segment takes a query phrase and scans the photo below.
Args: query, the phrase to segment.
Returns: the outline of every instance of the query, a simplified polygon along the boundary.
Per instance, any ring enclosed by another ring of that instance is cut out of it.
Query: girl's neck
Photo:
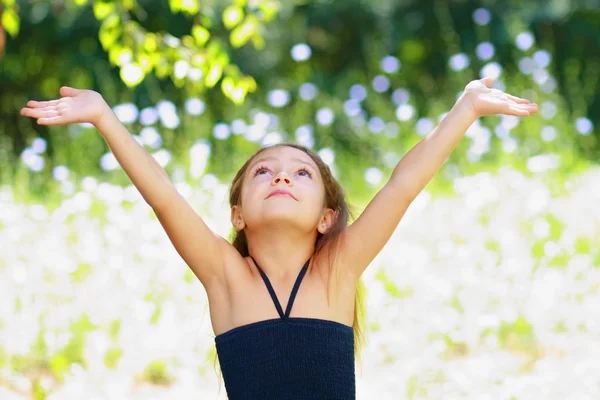
[[[271,282],[284,282],[295,281],[300,270],[306,262],[314,253],[317,235],[316,231],[312,234],[304,232],[276,229],[262,229],[258,232],[246,230],[246,236],[248,243],[249,254],[266,274]]]

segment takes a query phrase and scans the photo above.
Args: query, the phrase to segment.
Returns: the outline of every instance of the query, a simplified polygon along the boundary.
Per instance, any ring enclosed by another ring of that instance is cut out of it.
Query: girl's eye
[[[263,171],[264,172],[269,172],[267,168],[263,166],[259,166],[256,170],[255,169],[254,176],[260,175],[264,175]]]
[[[306,169],[305,170],[304,168],[299,170],[298,174],[302,176],[312,177],[311,173]]]

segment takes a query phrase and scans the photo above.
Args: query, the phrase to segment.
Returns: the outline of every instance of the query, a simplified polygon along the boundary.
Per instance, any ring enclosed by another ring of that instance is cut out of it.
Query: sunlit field
[[[357,399],[405,399],[597,399],[600,395],[600,270],[600,170],[592,169],[565,184],[565,190],[558,192],[540,178],[529,178],[507,167],[494,175],[485,172],[454,180],[455,196],[433,197],[425,190],[413,203],[390,241],[366,272],[368,337],[361,365],[357,366]],[[173,248],[150,209],[132,186],[124,189],[88,178],[82,183],[85,189],[66,198],[57,209],[14,203],[9,187],[1,191],[0,226],[0,290],[2,294],[0,336],[0,399],[35,399],[121,399],[227,398],[213,368],[215,351],[205,292]],[[206,178],[203,187],[178,186],[214,230],[227,237],[230,227],[226,198],[227,186]]]
[[[254,94],[241,87],[220,90],[218,80],[236,70],[196,64],[186,53],[205,31],[198,24],[193,39],[147,33],[139,50],[118,38],[115,5],[136,2],[67,2],[62,14],[40,2],[23,5],[19,20],[14,1],[0,0],[1,26],[10,36],[0,47],[7,85],[0,94],[0,283],[0,400],[119,400],[226,399],[225,388],[215,367],[216,352],[204,288],[178,255],[150,207],[132,185],[100,134],[87,123],[43,129],[17,113],[32,93],[40,100],[55,98],[61,85],[98,89],[136,140],[165,168],[175,186],[214,231],[228,238],[232,232],[227,197],[232,174],[261,146],[291,141],[311,148],[329,165],[359,213],[386,181],[401,158],[443,120],[469,80],[493,77],[493,87],[538,103],[540,113],[523,119],[511,116],[483,117],[473,124],[426,189],[414,200],[389,242],[362,276],[366,289],[366,344],[356,370],[357,400],[600,400],[600,180],[597,106],[600,63],[586,35],[596,38],[598,29],[583,6],[555,6],[538,11],[532,1],[507,13],[499,2],[470,11],[471,3],[437,1],[396,7],[396,2],[361,2],[361,10],[335,8],[344,2],[307,2],[307,7],[280,2],[280,21],[273,1],[262,2],[270,19],[250,33],[239,30],[230,37],[264,43],[264,48],[222,48],[228,63],[250,70],[259,83]],[[47,35],[67,49],[61,56],[46,56],[31,37],[40,34],[42,23]],[[207,3],[215,15],[214,32],[228,33],[240,20],[227,27],[227,14]],[[186,19],[169,11],[152,23],[173,27]],[[143,66],[144,57],[162,59],[160,78]],[[79,34],[78,18],[99,25]],[[190,7],[197,2],[169,1],[169,7]]]

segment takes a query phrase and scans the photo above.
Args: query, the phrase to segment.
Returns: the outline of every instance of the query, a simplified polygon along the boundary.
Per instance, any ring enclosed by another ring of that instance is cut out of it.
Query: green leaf
[[[191,57],[190,61],[190,65],[194,67],[202,67],[205,62],[207,58],[206,57],[203,53],[198,52]]]
[[[116,14],[112,14],[104,20],[102,24],[102,28],[106,29],[110,29],[114,28],[118,26],[120,22],[120,16]]]
[[[207,52],[206,54],[208,59],[216,59],[219,55],[219,54],[223,53],[223,49],[221,44],[219,40],[217,39],[211,41],[207,48]]]
[[[156,39],[156,35],[153,33],[146,33],[145,35],[143,47],[146,52],[152,53],[156,51],[158,47],[158,44]]]
[[[8,363],[8,358],[6,352],[2,346],[0,346],[0,368],[4,368]]]
[[[153,67],[153,57],[150,57],[152,56],[145,54],[141,53],[137,55],[137,63],[141,66],[144,73],[144,75],[146,75],[150,73]]]
[[[192,15],[196,15],[199,11],[199,5],[198,0],[170,0],[169,3],[172,13],[183,12]]]
[[[575,241],[574,245],[576,254],[586,254],[590,252],[591,245],[590,247],[591,242],[589,238],[585,237],[578,237]]]
[[[533,326],[522,316],[520,316],[515,322],[511,324],[503,322],[501,324],[497,331],[497,335],[499,343],[503,349],[516,350],[531,350],[536,343],[537,340]]]
[[[176,13],[180,11],[181,7],[181,4],[182,0],[169,0],[169,3],[170,9],[172,13]]]
[[[257,32],[253,37],[252,35],[252,43],[255,49],[258,50],[263,50],[265,47],[265,41],[263,37]]]
[[[248,92],[253,92],[257,89],[257,85],[256,82],[253,77],[249,76],[245,76],[240,80],[247,89]]]
[[[171,70],[171,65],[166,58],[159,56],[158,60],[155,60],[155,70],[156,76],[160,79],[164,78],[169,75],[169,74]]]
[[[208,16],[204,15],[200,16],[199,17],[199,21],[201,25],[208,29],[209,29],[212,27],[213,23],[212,19]]]
[[[559,240],[561,236],[565,226],[560,219],[556,218],[553,214],[547,214],[546,217],[550,225],[550,230],[549,239],[552,240]]]
[[[383,283],[385,289],[388,294],[395,298],[410,297],[413,293],[413,288],[401,289],[391,280],[388,277],[381,269],[377,274],[375,278]]]
[[[123,82],[129,87],[134,87],[141,83],[144,78],[144,71],[142,67],[135,63],[132,63],[125,65],[120,68],[120,76]]]
[[[223,69],[221,65],[217,63],[213,63],[205,79],[205,85],[209,88],[213,87],[218,81],[221,77],[222,75]]]
[[[231,100],[236,104],[240,104],[244,101],[247,91],[242,84],[237,84],[232,77],[227,77],[223,79],[221,85],[221,89],[225,96]]]
[[[165,363],[161,361],[153,361],[144,369],[143,375],[145,379],[153,384],[157,385],[161,385],[167,384],[170,380]]]
[[[120,35],[121,34],[120,29],[102,29],[102,26],[99,32],[99,39],[101,43],[104,50],[108,51],[115,42]]]
[[[111,323],[109,327],[109,333],[110,337],[114,340],[117,340],[118,338],[119,333],[121,329],[121,321],[117,319],[116,319],[111,322]]]
[[[224,24],[227,29],[231,29],[239,24],[243,20],[244,16],[244,12],[242,8],[235,5],[231,5],[224,10],[222,17]]]
[[[88,2],[88,0],[75,0],[75,4],[78,6],[83,6],[87,4]]]
[[[117,367],[119,359],[122,357],[123,353],[121,349],[117,347],[113,347],[109,349],[108,349],[105,354],[104,359],[105,366],[110,369],[113,369]]]
[[[262,14],[260,19],[264,22],[269,22],[273,20],[276,16],[279,10],[279,3],[275,1],[267,0],[260,3],[259,8]]]
[[[99,21],[103,20],[109,15],[113,12],[114,12],[116,7],[115,6],[114,2],[110,2],[100,1],[95,1],[93,5],[93,11],[95,16]]]
[[[228,65],[230,61],[229,56],[226,52],[220,52],[214,59],[214,61],[222,66],[226,66]]]
[[[195,276],[193,272],[188,268],[189,269],[185,269],[183,279],[185,282],[189,284],[195,282]],[[1,366],[1,361],[0,363],[0,368]],[[0,349],[0,353],[1,355],[1,351]]]
[[[563,253],[561,254],[556,256],[551,259],[549,263],[549,267],[554,267],[564,269],[566,269],[571,258],[569,254]]]
[[[133,55],[132,51],[128,48],[118,45],[114,45],[109,51],[109,61],[114,65],[121,66],[130,63],[133,59]]]
[[[18,34],[19,30],[20,22],[19,18],[12,8],[6,8],[2,14],[2,25],[5,29],[10,35],[13,38]]]
[[[181,37],[181,42],[184,48],[191,49],[195,48],[195,41],[193,37],[189,35],[185,35]]]
[[[52,372],[58,377],[62,377],[64,373],[68,370],[70,365],[68,360],[64,354],[59,353],[53,356],[50,360],[49,365]]]
[[[92,271],[92,269],[90,265],[85,263],[79,263],[77,270],[71,273],[70,275],[72,279],[75,283],[80,283],[84,281],[87,277],[91,275]]]
[[[199,4],[198,0],[185,0],[181,2],[181,10],[191,15],[196,15],[199,11]]]
[[[210,37],[210,35],[209,31],[205,28],[199,25],[194,25],[192,29],[192,35],[195,39],[196,43],[199,47],[203,47],[206,43]]]
[[[126,10],[131,10],[137,5],[136,0],[122,0],[121,2],[123,6]],[[88,0],[84,0],[86,1]]]
[[[230,35],[230,40],[231,44],[234,48],[238,48],[242,46],[250,40],[253,35],[257,33],[258,23],[255,16],[247,16],[243,23],[232,31]]]

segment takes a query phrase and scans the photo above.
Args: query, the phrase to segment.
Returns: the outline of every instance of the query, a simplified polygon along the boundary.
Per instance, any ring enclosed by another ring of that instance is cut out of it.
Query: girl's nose
[[[275,185],[281,182],[282,180],[285,184],[290,185],[292,184],[291,180],[287,174],[286,172],[282,171],[275,175],[275,176],[272,181],[272,185]]]

